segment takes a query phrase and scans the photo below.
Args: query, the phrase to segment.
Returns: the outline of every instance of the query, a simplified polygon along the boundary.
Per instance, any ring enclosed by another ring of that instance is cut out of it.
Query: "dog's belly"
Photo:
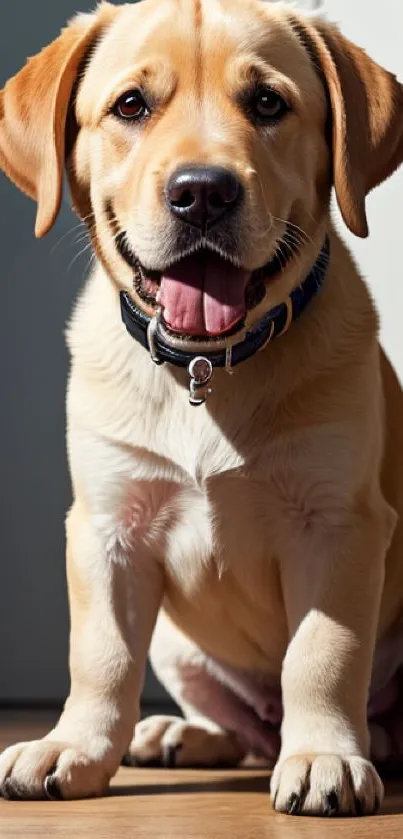
[[[208,584],[201,589],[199,597],[194,600],[184,597],[182,592],[170,585],[164,604],[167,612],[184,634],[190,638],[204,651],[214,659],[232,667],[248,671],[254,671],[279,681],[282,663],[287,645],[287,637],[284,617],[280,609],[271,608],[271,597],[267,596],[267,609],[257,605],[234,579],[230,577],[212,585]]]
[[[278,680],[287,644],[287,625],[277,560],[273,552],[269,521],[263,514],[262,484],[235,470],[207,480],[203,498],[190,498],[186,506],[186,546],[181,544],[182,527],[173,532],[170,542],[173,552],[167,557],[168,573],[165,607],[177,626],[201,648],[215,659],[234,667],[265,674]],[[189,533],[195,537],[189,540]]]

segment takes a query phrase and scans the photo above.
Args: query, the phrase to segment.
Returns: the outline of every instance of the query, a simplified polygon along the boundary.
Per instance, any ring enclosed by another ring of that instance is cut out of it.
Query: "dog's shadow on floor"
[[[209,793],[214,792],[221,793],[225,792],[242,793],[263,793],[269,796],[270,782],[270,772],[265,776],[252,774],[249,778],[244,776],[218,779],[212,781],[204,780],[186,781],[180,782],[180,770],[178,770],[178,783],[159,783],[155,785],[151,783],[143,784],[117,785],[110,788],[109,795],[113,797],[118,796],[138,796],[159,795]]]
[[[178,783],[142,783],[126,785],[117,785],[111,788],[109,793],[109,797],[130,796],[155,796],[188,794],[223,793],[258,793],[269,797],[270,783],[270,772],[265,776],[254,774],[252,770],[250,776],[226,777],[212,781],[205,780],[185,781],[181,782],[178,772]],[[403,774],[394,776],[391,780],[385,780],[386,792],[385,800],[378,816],[403,815]]]

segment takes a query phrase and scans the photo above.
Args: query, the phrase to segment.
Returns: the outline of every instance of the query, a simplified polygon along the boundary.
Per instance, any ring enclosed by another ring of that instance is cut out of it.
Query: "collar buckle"
[[[213,372],[213,367],[210,360],[202,356],[198,356],[191,361],[188,367],[188,372],[190,376],[189,393],[189,401],[192,406],[199,406],[205,403],[207,396],[212,392],[209,386]]]
[[[147,335],[149,347],[150,355],[152,360],[156,365],[160,366],[165,362],[160,357],[158,353],[157,342],[157,335],[162,313],[159,307],[155,316],[151,318],[147,330]]]

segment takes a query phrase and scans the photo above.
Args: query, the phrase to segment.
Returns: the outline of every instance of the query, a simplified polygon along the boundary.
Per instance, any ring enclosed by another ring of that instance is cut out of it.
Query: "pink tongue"
[[[243,317],[246,311],[245,292],[250,273],[233,265],[214,253],[199,252],[183,259],[169,268],[166,274],[162,277],[158,299],[164,310],[164,320],[171,330],[175,332],[196,335],[219,335],[229,330]]]

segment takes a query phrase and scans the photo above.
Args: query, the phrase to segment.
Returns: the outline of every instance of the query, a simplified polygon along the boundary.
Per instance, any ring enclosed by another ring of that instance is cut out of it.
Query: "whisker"
[[[55,252],[62,242],[68,237],[76,233],[79,228],[83,226],[81,221],[77,224],[76,224],[59,237],[57,241],[52,248],[50,252],[50,256],[53,256]]]
[[[279,261],[281,268],[283,269],[285,268],[287,264],[287,260],[284,254],[282,249],[282,245],[285,243],[280,239],[278,241],[276,245],[275,256]]]
[[[74,240],[73,244],[75,245],[79,245],[83,242],[89,240],[89,235],[88,230],[84,232],[79,234]]]
[[[68,237],[72,235],[81,228],[84,228],[85,233],[87,233],[86,227],[86,223],[95,217],[93,212],[92,212],[85,216],[81,219],[64,233],[59,238],[52,248],[50,252],[50,256],[52,256],[63,241]]]
[[[87,243],[85,247],[76,254],[71,261],[68,267],[67,272],[68,274],[71,270],[71,269],[77,260],[89,250],[91,249],[91,243]]]
[[[306,241],[313,245],[315,244],[311,237],[308,234],[308,233],[299,226],[292,222],[288,220],[275,216],[272,216],[274,220],[280,223],[286,224],[291,230],[295,231],[302,235]]]

